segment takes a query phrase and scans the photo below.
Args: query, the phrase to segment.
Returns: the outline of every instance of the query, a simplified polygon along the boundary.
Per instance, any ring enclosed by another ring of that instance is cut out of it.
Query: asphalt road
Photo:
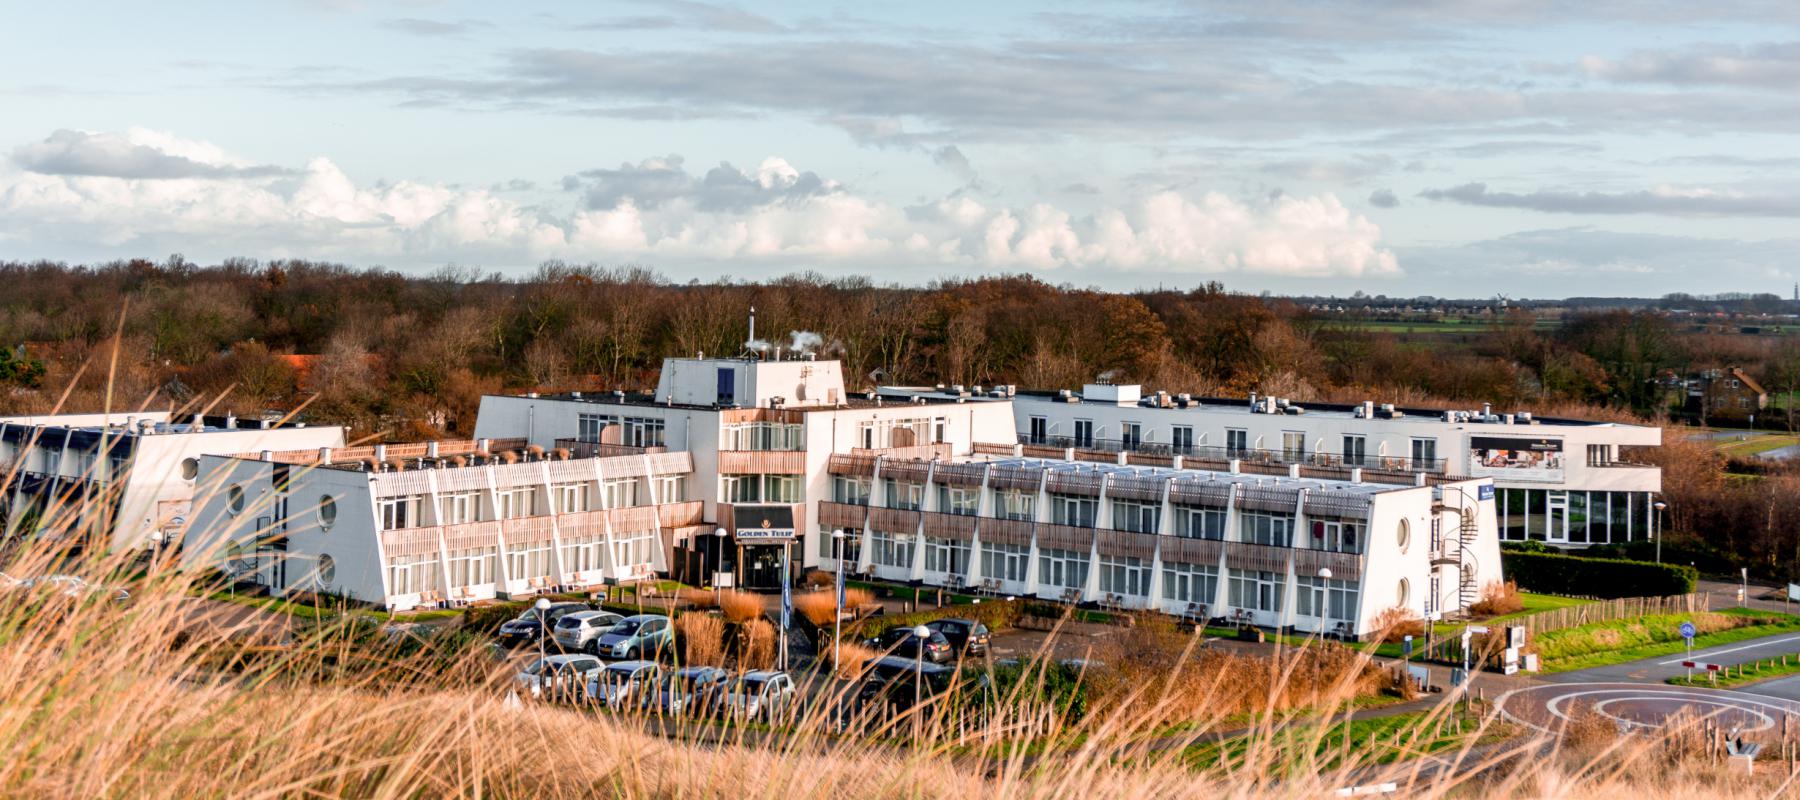
[[[1545,681],[1555,683],[1611,683],[1620,682],[1659,683],[1667,678],[1683,675],[1687,671],[1680,664],[1690,658],[1681,652],[1623,664],[1552,674],[1544,677]],[[1696,650],[1691,660],[1727,664],[1733,664],[1800,652],[1800,632],[1788,633]],[[1792,688],[1794,699],[1800,699],[1800,683]],[[1773,684],[1760,684],[1758,691]]]

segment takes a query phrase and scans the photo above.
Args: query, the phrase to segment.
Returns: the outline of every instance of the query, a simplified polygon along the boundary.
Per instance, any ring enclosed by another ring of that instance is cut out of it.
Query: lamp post
[[[721,589],[717,581],[717,575],[723,571],[727,532],[723,527],[717,527],[714,533],[718,554],[715,560],[713,582],[715,590],[715,606],[721,605],[722,595]]]
[[[918,625],[912,632],[915,638],[916,666],[915,682],[914,727],[915,741],[919,737],[923,712],[922,707],[922,696],[923,664],[926,646],[932,633],[931,629],[924,625]]]
[[[834,595],[834,607],[833,672],[841,670],[840,654],[841,636],[841,621],[843,609],[845,580],[842,547],[848,532],[841,528],[832,532],[836,569]]]
[[[534,607],[537,612],[540,629],[538,637],[540,656],[538,664],[540,686],[544,683],[545,678],[546,640],[550,634],[546,614],[551,605],[550,599],[540,596],[534,603]]]
[[[1655,513],[1652,520],[1652,534],[1655,541],[1655,562],[1661,564],[1662,513],[1667,506],[1665,502],[1658,500],[1652,506]]]

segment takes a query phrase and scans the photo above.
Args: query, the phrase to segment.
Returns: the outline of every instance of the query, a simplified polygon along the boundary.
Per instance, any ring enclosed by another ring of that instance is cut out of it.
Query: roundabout
[[[1557,733],[1580,712],[1590,711],[1617,722],[1621,729],[1659,728],[1684,710],[1694,718],[1709,719],[1728,730],[1735,729],[1749,735],[1781,728],[1784,717],[1800,717],[1800,703],[1738,692],[1660,684],[1607,683],[1541,685],[1511,691],[1497,699],[1498,707],[1506,720],[1547,733]]]

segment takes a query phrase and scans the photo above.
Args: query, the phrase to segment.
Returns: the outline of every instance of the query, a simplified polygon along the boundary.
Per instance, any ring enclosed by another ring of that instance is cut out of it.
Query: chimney
[[[273,451],[267,450],[261,450],[259,456],[261,461],[268,462],[273,462]]]
[[[489,454],[491,447],[491,440],[486,438],[477,439],[477,448],[479,453],[485,455]]]
[[[228,429],[235,429],[236,427],[237,419],[234,413],[228,412],[225,419],[224,427]]]
[[[377,444],[374,448],[374,459],[377,461],[387,461],[387,446],[384,444]]]
[[[319,450],[319,462],[323,465],[329,465],[333,463],[333,448],[329,447],[321,447]]]
[[[195,431],[204,431],[204,415],[197,413],[192,416],[192,426]]]
[[[1362,483],[1363,475],[1363,471],[1361,467],[1353,467],[1350,471],[1350,476],[1349,478],[1351,483],[1359,484]]]
[[[748,332],[747,341],[756,341],[755,330],[755,309],[753,305],[749,307],[748,328]]]
[[[433,440],[427,443],[427,457],[435,459],[439,457],[440,449],[438,441]]]

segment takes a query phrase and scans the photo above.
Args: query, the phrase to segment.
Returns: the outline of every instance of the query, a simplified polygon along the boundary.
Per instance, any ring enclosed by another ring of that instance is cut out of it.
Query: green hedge
[[[870,617],[858,622],[852,629],[846,631],[846,636],[852,638],[873,636],[898,627],[912,627],[943,618],[965,618],[977,620],[992,630],[1003,630],[1013,628],[1026,603],[1019,601],[1009,602],[997,599],[988,599],[979,604],[962,604],[922,610],[911,613]]]
[[[517,617],[532,605],[530,602],[502,602],[472,607],[463,612],[462,628],[476,633],[487,634],[496,634],[502,624]]]
[[[1502,552],[1502,565],[1507,578],[1515,581],[1521,590],[1540,593],[1611,598],[1679,595],[1693,592],[1698,578],[1697,570],[1690,566],[1623,560],[1588,558],[1550,553],[1531,552],[1509,549]]]

